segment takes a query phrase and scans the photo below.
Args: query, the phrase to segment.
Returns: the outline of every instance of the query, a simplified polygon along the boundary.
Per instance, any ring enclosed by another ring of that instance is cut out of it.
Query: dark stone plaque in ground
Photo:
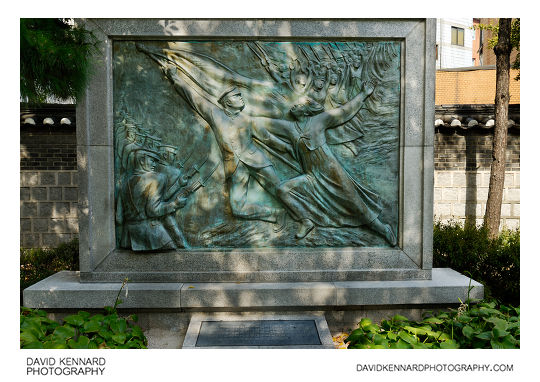
[[[287,346],[310,345],[321,345],[321,344],[316,324],[314,320],[247,320],[243,321],[202,321],[200,331],[196,343],[196,347],[231,346]]]

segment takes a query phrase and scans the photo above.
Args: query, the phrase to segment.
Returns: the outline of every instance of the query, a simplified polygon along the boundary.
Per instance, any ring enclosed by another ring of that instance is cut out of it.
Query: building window
[[[462,28],[455,27],[451,27],[451,44],[453,45],[464,46],[464,29]]]

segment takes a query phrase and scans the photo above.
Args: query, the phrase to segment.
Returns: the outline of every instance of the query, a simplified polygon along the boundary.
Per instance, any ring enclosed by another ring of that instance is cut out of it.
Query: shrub
[[[486,230],[482,227],[477,227],[473,225],[462,225],[455,222],[445,223],[437,222],[434,227],[433,245],[434,267],[449,267],[461,273],[465,273],[484,285],[486,295],[494,298],[508,305],[519,306],[520,300],[519,282],[520,264],[520,230],[511,231],[506,229],[495,239],[489,239]]]
[[[383,320],[380,325],[373,324],[371,320],[365,318],[360,321],[359,328],[353,331],[344,342],[349,342],[348,349],[443,349],[461,348],[472,349],[511,349],[520,347],[520,309],[501,305],[497,310],[496,302],[482,302],[472,307],[467,304],[462,304],[460,308],[437,314],[427,313],[421,322],[410,321],[404,316],[396,315],[389,320]]]
[[[20,253],[20,288],[22,297],[22,290],[51,275],[62,270],[79,270],[79,258],[78,254],[79,244],[77,238],[67,243],[62,244],[53,249],[25,249],[21,248]]]

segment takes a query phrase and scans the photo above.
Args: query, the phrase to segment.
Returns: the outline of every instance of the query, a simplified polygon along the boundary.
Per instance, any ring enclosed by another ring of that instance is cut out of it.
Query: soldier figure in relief
[[[164,250],[189,247],[174,218],[174,213],[186,204],[186,199],[177,194],[169,199],[165,199],[167,176],[156,171],[156,165],[160,158],[157,152],[141,148],[134,152],[134,170],[124,183],[121,192],[123,196],[122,201],[123,220],[125,227],[122,232],[121,247],[130,248],[135,251],[152,250]]]
[[[158,168],[158,172],[165,174],[167,177],[167,182],[165,198],[168,199],[182,188],[186,186],[188,182],[188,178],[178,166],[176,160],[176,156],[178,152],[178,148],[176,146],[163,144],[159,146],[159,151],[161,155],[161,162]]]

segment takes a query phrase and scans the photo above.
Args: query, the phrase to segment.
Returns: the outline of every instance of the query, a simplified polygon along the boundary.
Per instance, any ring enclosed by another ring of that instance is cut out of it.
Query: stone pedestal
[[[332,334],[355,327],[361,318],[367,317],[377,320],[388,318],[397,313],[404,315],[411,319],[420,319],[422,310],[441,309],[459,304],[459,301],[476,300],[483,298],[483,285],[448,268],[434,268],[431,280],[383,281],[231,283],[128,283],[128,297],[122,294],[121,298],[124,302],[119,307],[121,314],[137,313],[152,347],[180,347],[186,334],[192,314],[219,312],[223,315],[245,312],[254,314],[303,315],[317,312],[325,318]],[[79,310],[95,310],[107,305],[112,306],[122,283],[81,283],[79,272],[62,271],[24,290],[24,305],[53,312],[58,318]]]

